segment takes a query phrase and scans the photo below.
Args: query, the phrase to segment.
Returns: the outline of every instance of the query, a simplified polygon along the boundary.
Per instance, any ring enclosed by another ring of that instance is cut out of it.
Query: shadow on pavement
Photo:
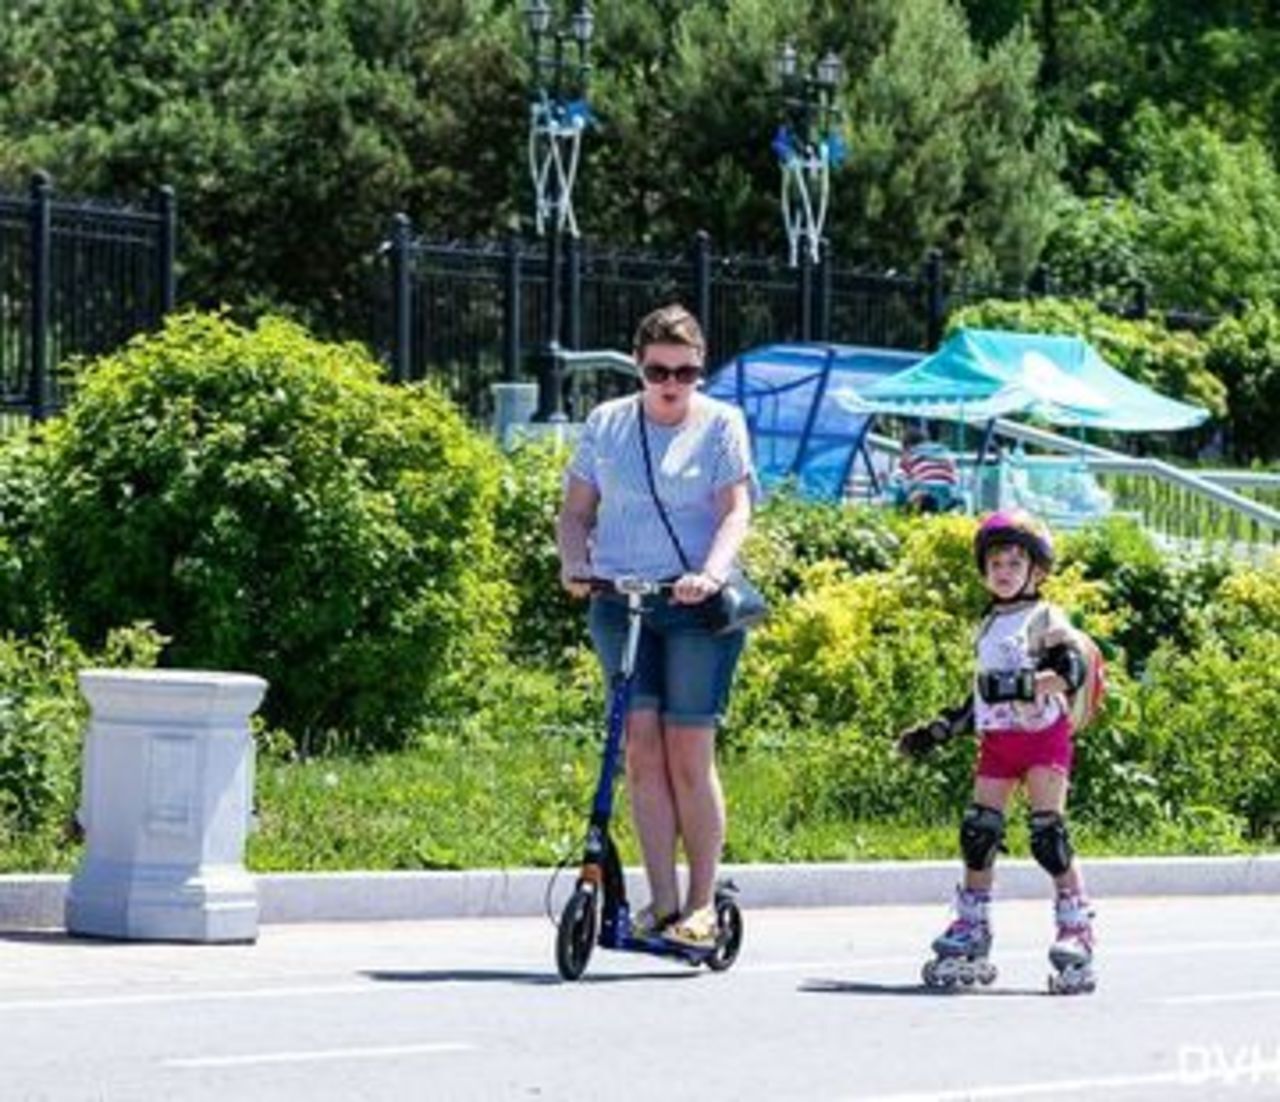
[[[837,994],[939,998],[972,997],[988,998],[993,997],[1048,997],[1048,991],[1029,988],[1012,988],[1000,986],[986,987],[976,986],[972,987],[932,988],[921,983],[909,984],[884,984],[867,982],[815,979],[802,982],[797,989],[803,993]]]
[[[154,939],[119,938],[97,935],[71,934],[60,928],[46,929],[0,930],[0,943],[12,943],[63,947],[70,946],[92,949],[102,947],[174,945],[190,946],[194,949],[238,947],[252,947],[253,942],[236,942],[202,943],[186,941]]]
[[[557,974],[544,972],[523,972],[499,969],[442,969],[410,971],[362,971],[362,975],[377,982],[408,983],[512,983],[530,985],[559,985],[564,982]],[[692,979],[697,973],[662,972],[588,974],[575,982],[580,984],[624,982],[644,980]]]

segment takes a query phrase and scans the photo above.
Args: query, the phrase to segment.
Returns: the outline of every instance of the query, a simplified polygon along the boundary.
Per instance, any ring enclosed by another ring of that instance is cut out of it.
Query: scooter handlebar
[[[572,581],[588,586],[592,593],[616,593],[626,596],[647,596],[662,593],[669,593],[674,589],[675,581],[656,581],[633,576],[626,576],[615,579],[606,579],[597,577],[573,579]]]

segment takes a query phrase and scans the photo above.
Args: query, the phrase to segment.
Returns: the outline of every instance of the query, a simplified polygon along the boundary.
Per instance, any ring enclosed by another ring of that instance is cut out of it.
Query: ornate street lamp
[[[782,100],[784,120],[774,136],[773,147],[781,167],[781,208],[788,239],[791,267],[798,264],[802,245],[815,265],[820,262],[822,233],[828,210],[831,170],[843,163],[846,149],[835,128],[835,94],[843,76],[840,58],[830,49],[814,66],[803,66],[795,46],[788,41],[780,48],[775,65]]]
[[[551,0],[527,0],[524,10],[532,47],[532,79],[528,155],[535,196],[535,227],[547,242],[547,277],[545,311],[546,341],[534,354],[536,375],[539,381],[539,403],[536,415],[539,420],[563,420],[563,374],[560,354],[561,306],[561,237],[566,232],[577,238],[579,232],[571,197],[577,177],[583,132],[592,121],[585,94],[590,67],[587,60],[595,20],[588,0],[578,0],[567,25],[557,25]],[[576,62],[566,58],[566,47],[570,39],[576,46]]]

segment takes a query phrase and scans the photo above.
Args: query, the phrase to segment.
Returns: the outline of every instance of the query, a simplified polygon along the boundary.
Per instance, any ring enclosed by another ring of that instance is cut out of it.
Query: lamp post
[[[565,232],[576,238],[579,232],[572,205],[583,132],[592,119],[584,97],[590,67],[587,58],[595,20],[588,0],[578,0],[566,25],[556,19],[551,0],[526,0],[524,11],[531,42],[533,86],[531,90],[529,141],[529,160],[535,195],[535,224],[537,233],[546,237],[546,263],[545,342],[533,352],[534,372],[539,382],[537,420],[564,421],[562,364],[560,359],[562,236]],[[576,48],[576,61],[566,56],[570,40]]]
[[[834,129],[835,95],[842,77],[841,59],[830,49],[814,65],[804,66],[794,45],[789,41],[780,48],[775,64],[783,107],[783,121],[774,137],[773,148],[779,159],[782,174],[781,205],[790,251],[790,263],[794,268],[800,260],[802,244],[814,265],[821,260],[821,236],[828,209],[830,169],[842,163],[846,148]]]

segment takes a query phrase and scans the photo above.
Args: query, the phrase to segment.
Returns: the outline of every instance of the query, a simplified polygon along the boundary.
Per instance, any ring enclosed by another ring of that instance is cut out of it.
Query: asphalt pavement
[[[581,981],[565,984],[555,973],[552,925],[543,917],[268,925],[255,945],[185,945],[74,940],[55,928],[0,932],[0,1098],[6,1102],[103,1102],[411,1099],[818,1100],[833,1102],[1038,1098],[1243,1099],[1280,1098],[1280,895],[1097,898],[1100,988],[1092,996],[1050,996],[1045,989],[1050,916],[1048,900],[1003,900],[995,912],[999,980],[988,990],[938,994],[918,983],[928,943],[947,920],[945,905],[745,909],[746,937],[739,962],[721,975],[650,957],[596,950]]]

